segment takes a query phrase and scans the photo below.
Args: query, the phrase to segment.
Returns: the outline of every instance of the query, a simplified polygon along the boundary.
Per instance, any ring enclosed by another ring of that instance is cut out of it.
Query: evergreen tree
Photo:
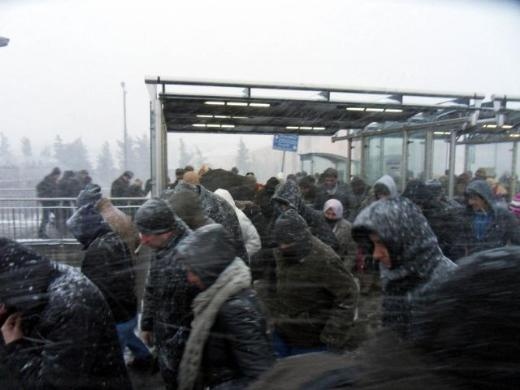
[[[24,136],[21,140],[21,148],[24,159],[28,160],[32,159],[32,147],[29,138],[25,137]]]
[[[248,171],[249,171],[251,165],[250,158],[250,153],[245,144],[242,138],[240,138],[236,160],[236,166],[238,169],[240,174],[244,174]]]
[[[148,136],[145,134],[141,135],[143,136],[137,137],[133,140],[132,149],[132,161],[131,168],[135,174],[135,177],[143,180],[143,182],[150,177],[150,170],[151,172],[150,163],[150,142]]]
[[[115,167],[114,162],[110,148],[109,143],[106,141],[103,145],[101,150],[97,158],[96,173],[96,177],[99,182],[102,186],[108,186],[117,176],[117,171]]]
[[[201,168],[205,162],[205,159],[201,151],[197,145],[195,148],[195,164],[197,168]]]
[[[193,153],[187,151],[186,145],[185,144],[182,138],[181,138],[179,142],[179,167],[183,168],[187,165],[191,163],[190,162],[193,156]]]
[[[3,166],[10,166],[14,165],[13,156],[11,152],[8,138],[3,134],[5,133],[0,132],[0,161]]]
[[[61,138],[58,134],[55,139],[53,147],[54,147],[54,157],[58,164],[62,165],[65,161],[64,150],[65,152],[65,147]]]

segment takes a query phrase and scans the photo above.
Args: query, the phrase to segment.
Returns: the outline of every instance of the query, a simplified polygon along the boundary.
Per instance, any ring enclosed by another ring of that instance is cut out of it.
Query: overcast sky
[[[151,76],[290,83],[332,84],[343,87],[366,87],[461,93],[494,93],[520,96],[520,4],[512,1],[418,1],[360,0],[294,1],[272,0],[249,1],[95,0],[0,0],[0,35],[11,38],[9,46],[0,48],[0,130],[10,138],[14,149],[22,136],[30,136],[35,148],[43,144],[51,144],[58,133],[67,143],[80,136],[93,150],[107,140],[114,144],[122,135],[122,94],[120,82],[125,80],[128,92],[128,130],[133,136],[148,132],[148,94],[144,84],[144,76]],[[229,144],[229,138],[209,141],[206,136],[190,137],[207,150]],[[270,138],[244,139],[251,146],[269,144]]]

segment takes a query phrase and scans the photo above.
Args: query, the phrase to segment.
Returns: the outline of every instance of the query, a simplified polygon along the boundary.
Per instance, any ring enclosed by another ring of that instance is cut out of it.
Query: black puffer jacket
[[[326,221],[322,213],[307,206],[302,199],[301,193],[297,184],[289,180],[279,187],[274,195],[273,194],[272,200],[286,205],[296,210],[298,213],[305,221],[309,227],[312,234],[318,238],[324,243],[336,251],[339,250],[339,244],[330,226]],[[274,221],[277,219],[281,212],[275,212]]]
[[[518,221],[510,211],[504,208],[497,206],[493,198],[491,189],[487,182],[483,180],[474,180],[466,187],[466,193],[475,193],[485,200],[489,207],[489,213],[491,217],[491,221],[485,234],[481,239],[477,239],[474,233],[473,228],[474,211],[468,206],[464,215],[464,220],[461,231],[458,236],[466,250],[466,254],[472,254],[480,251],[502,247],[510,243],[516,245],[520,245],[520,227]]]
[[[81,271],[100,289],[112,311],[116,323],[126,322],[135,317],[137,310],[137,300],[135,292],[135,275],[132,261],[128,247],[117,233],[113,232],[92,205],[86,205],[77,210],[73,216],[67,221],[68,228],[83,245],[85,250],[84,256],[81,266]]]
[[[166,248],[157,251],[151,261],[148,277],[146,282],[143,303],[143,311],[141,321],[141,330],[153,332],[158,351],[160,370],[168,389],[176,389],[177,371],[185,344],[189,334],[188,329],[192,318],[191,303],[198,290],[188,285],[185,268],[174,259],[177,245],[190,233],[182,222],[178,221],[175,228],[177,236],[173,237]]]
[[[0,301],[22,313],[22,326],[25,338],[1,347],[0,357],[12,372],[17,374],[25,389],[130,389],[131,387],[121,352],[112,315],[100,291],[83,275],[72,267],[56,264],[15,242],[5,239],[0,239]]]
[[[274,356],[266,332],[266,322],[260,309],[257,297],[246,281],[245,275],[250,275],[249,270],[240,259],[236,258],[232,240],[228,233],[221,225],[213,224],[201,227],[179,245],[177,256],[181,262],[200,278],[206,288],[196,299],[194,306],[204,293],[203,302],[211,301],[215,296],[226,293],[231,284],[243,284],[238,291],[230,295],[220,307],[207,308],[198,314],[198,323],[208,323],[216,313],[212,327],[204,345],[200,344],[201,340],[190,340],[191,346],[204,351],[200,369],[202,380],[199,385],[212,387],[216,386],[220,389],[240,389],[245,387],[273,364]],[[236,274],[223,274],[230,271],[229,267],[235,259],[242,264]]]
[[[171,206],[170,197],[175,193],[187,191],[194,192],[199,195],[200,201],[206,217],[223,226],[230,232],[234,240],[237,256],[248,262],[249,258],[245,246],[238,219],[234,210],[226,201],[208,190],[203,185],[192,185],[182,181],[172,190],[166,190],[162,195],[162,199],[166,200]]]
[[[378,201],[361,211],[355,220],[352,231],[352,237],[370,253],[372,245],[368,237],[370,233],[376,233],[380,238],[388,250],[392,264],[391,269],[380,264],[380,273],[384,295],[383,304],[383,322],[385,326],[390,326],[403,336],[408,336],[413,303],[446,278],[449,273],[456,268],[455,264],[443,255],[436,238],[424,216],[414,204],[405,197]]]

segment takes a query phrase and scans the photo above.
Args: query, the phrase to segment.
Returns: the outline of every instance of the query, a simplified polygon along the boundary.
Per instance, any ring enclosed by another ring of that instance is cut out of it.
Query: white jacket
[[[222,189],[217,189],[214,193],[223,199],[233,207],[237,216],[240,226],[241,230],[247,253],[250,257],[261,249],[261,242],[260,237],[256,229],[248,217],[244,213],[243,211],[236,207],[234,200],[228,190]]]

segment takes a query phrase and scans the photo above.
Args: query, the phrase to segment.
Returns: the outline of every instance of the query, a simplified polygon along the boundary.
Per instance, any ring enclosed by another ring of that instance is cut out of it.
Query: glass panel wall
[[[367,183],[373,185],[379,178],[385,174],[389,174],[399,181],[401,168],[402,150],[402,136],[399,134],[395,135],[391,135],[378,137],[372,137],[367,141],[365,149],[365,174]]]
[[[408,180],[415,179],[425,179],[425,169],[426,147],[426,131],[419,132],[413,132],[409,133],[407,150],[408,152],[407,178]]]

